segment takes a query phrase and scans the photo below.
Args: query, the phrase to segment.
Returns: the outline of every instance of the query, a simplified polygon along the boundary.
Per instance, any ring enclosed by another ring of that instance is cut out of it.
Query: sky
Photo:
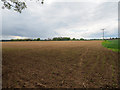
[[[37,38],[46,39],[56,37],[67,37],[80,39],[81,38],[90,39],[97,38],[102,38],[102,31],[101,29],[105,28],[105,38],[114,37],[118,37],[118,0],[109,0],[109,3],[108,0],[96,0],[96,2],[93,2],[93,0],[87,0],[83,2],[83,0],[75,0],[77,1],[69,0],[70,1],[66,0],[62,1],[58,0],[57,2],[54,0],[43,0],[45,1],[43,5],[40,4],[40,2],[32,1],[26,1],[27,7],[25,10],[23,10],[21,14],[12,10],[8,10],[6,9],[2,10],[2,39],[8,39],[27,38]]]

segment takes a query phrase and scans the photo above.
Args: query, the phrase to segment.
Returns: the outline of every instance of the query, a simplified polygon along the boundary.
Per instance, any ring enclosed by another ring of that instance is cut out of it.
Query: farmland
[[[109,48],[107,49],[112,49],[113,51],[117,51],[118,52],[119,51],[120,53],[120,49],[119,45],[120,39],[115,39],[117,40],[109,40],[102,42],[102,44],[103,46]]]
[[[3,82],[2,84],[3,88],[107,88],[118,87],[118,66],[117,68],[118,60],[118,53],[108,49],[102,46],[102,41],[20,41],[16,42],[2,42],[2,59],[3,57],[2,64],[2,78]]]

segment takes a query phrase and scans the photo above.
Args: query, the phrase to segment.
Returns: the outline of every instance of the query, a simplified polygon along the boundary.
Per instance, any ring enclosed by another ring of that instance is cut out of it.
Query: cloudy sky
[[[77,39],[84,38],[88,39],[91,38],[102,38],[102,31],[101,29],[105,28],[105,36],[106,38],[111,37],[118,37],[118,0],[115,0],[114,2],[111,0],[111,2],[107,0],[97,0],[94,3],[93,0],[86,0],[86,2],[80,1],[81,0],[74,2],[72,1],[74,0],[64,0],[64,2],[59,0],[56,3],[55,0],[45,0],[45,2],[42,6],[39,2],[31,1],[26,1],[27,7],[21,14],[16,12],[12,10],[8,10],[6,9],[2,10],[2,39],[22,38],[38,38],[44,39],[56,37],[64,37],[79,38]]]

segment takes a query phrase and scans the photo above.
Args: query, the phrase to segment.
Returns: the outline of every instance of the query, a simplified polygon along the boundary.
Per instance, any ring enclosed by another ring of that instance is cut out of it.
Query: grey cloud
[[[109,25],[110,21],[117,20],[116,16],[117,14],[117,3],[104,3],[100,4],[92,3],[82,3],[84,2],[78,3],[79,2],[75,3],[71,2],[71,3],[66,2],[62,2],[60,3],[54,3],[50,5],[47,5],[42,7],[38,7],[33,4],[33,6],[27,9],[21,14],[16,13],[12,11],[4,10],[3,13],[3,23],[2,21],[3,27],[3,36],[15,36],[28,37],[35,38],[33,37],[48,38],[52,38],[52,37],[65,35],[73,37],[76,36],[75,38],[80,38],[81,36],[80,32],[82,32],[86,38],[89,37],[94,38],[99,36],[99,39],[101,34],[102,33],[98,33],[97,28],[99,29],[103,27],[97,26],[98,25],[104,26],[103,23],[106,26]],[[116,27],[115,28],[113,24],[112,30],[114,30]],[[85,34],[88,30],[90,32],[86,34]],[[34,7],[37,7],[37,9],[32,8]],[[79,32],[80,35],[76,34]],[[85,31],[85,33],[84,34],[84,29]],[[94,31],[95,33],[92,32]],[[113,34],[115,33],[114,31]]]

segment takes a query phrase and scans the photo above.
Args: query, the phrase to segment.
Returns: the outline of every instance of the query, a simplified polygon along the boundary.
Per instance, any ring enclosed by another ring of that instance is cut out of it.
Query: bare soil
[[[118,87],[118,53],[107,49],[108,48],[104,48],[101,44],[102,41],[26,41],[23,41],[19,42],[2,42],[2,72],[2,84],[3,88],[114,88]]]

